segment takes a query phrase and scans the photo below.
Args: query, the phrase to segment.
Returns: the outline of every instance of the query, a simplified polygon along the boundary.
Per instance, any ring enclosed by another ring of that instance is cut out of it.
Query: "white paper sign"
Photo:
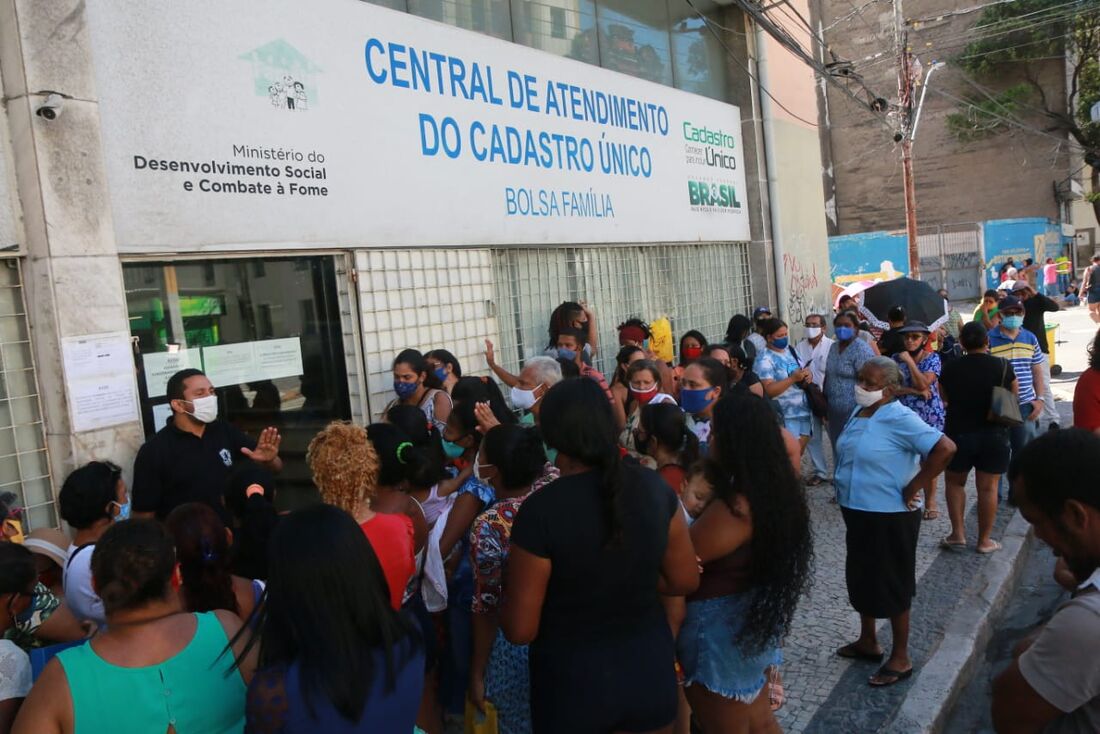
[[[154,431],[158,431],[165,427],[168,420],[172,415],[172,410],[170,404],[166,403],[152,406]]]
[[[148,353],[142,355],[147,389],[149,398],[165,397],[168,380],[178,371],[190,368],[202,369],[201,349],[196,348],[169,352]]]
[[[304,374],[300,341],[298,337],[253,342],[253,347],[258,379],[274,379],[286,377],[296,377]]]
[[[280,0],[193,0],[175,3],[96,0],[87,9],[116,237],[120,252],[271,248],[732,241],[750,240],[741,120],[738,107],[627,75],[356,0]],[[596,43],[594,27],[577,40]]]
[[[140,420],[130,337],[125,331],[78,337],[62,338],[62,351],[72,429],[76,432],[93,430]]]
[[[256,379],[258,374],[252,342],[246,343],[221,345],[202,348],[202,357],[206,375],[215,388],[234,386]]]

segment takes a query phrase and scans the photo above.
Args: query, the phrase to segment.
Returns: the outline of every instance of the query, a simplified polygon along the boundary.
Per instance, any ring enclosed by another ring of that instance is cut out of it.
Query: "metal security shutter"
[[[30,340],[19,262],[15,259],[0,260],[0,492],[15,492],[26,511],[27,530],[57,526],[57,516],[51,482],[37,378]]]

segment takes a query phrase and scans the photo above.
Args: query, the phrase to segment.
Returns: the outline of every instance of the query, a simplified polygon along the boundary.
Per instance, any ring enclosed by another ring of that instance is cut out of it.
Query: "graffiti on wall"
[[[827,313],[827,308],[822,300],[819,291],[821,284],[818,276],[816,263],[804,263],[796,255],[785,253],[783,257],[784,273],[787,295],[787,317],[790,324],[801,324],[807,315],[814,313]]]

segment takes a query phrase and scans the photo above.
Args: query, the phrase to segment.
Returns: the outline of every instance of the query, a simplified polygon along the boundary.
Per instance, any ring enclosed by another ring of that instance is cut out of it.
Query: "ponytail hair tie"
[[[208,563],[217,559],[217,555],[210,541],[204,538],[201,542],[200,547],[202,560]]]
[[[406,441],[398,444],[396,451],[396,456],[400,464],[406,464],[407,460],[405,454],[408,449],[414,448],[414,444],[410,442]]]

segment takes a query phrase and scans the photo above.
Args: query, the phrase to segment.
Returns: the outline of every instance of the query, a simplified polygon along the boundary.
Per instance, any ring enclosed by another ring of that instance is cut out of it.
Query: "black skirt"
[[[846,579],[850,602],[855,610],[863,615],[880,619],[894,617],[910,609],[916,586],[915,576],[916,550],[921,522],[921,511],[883,513],[841,508],[846,527]]]

